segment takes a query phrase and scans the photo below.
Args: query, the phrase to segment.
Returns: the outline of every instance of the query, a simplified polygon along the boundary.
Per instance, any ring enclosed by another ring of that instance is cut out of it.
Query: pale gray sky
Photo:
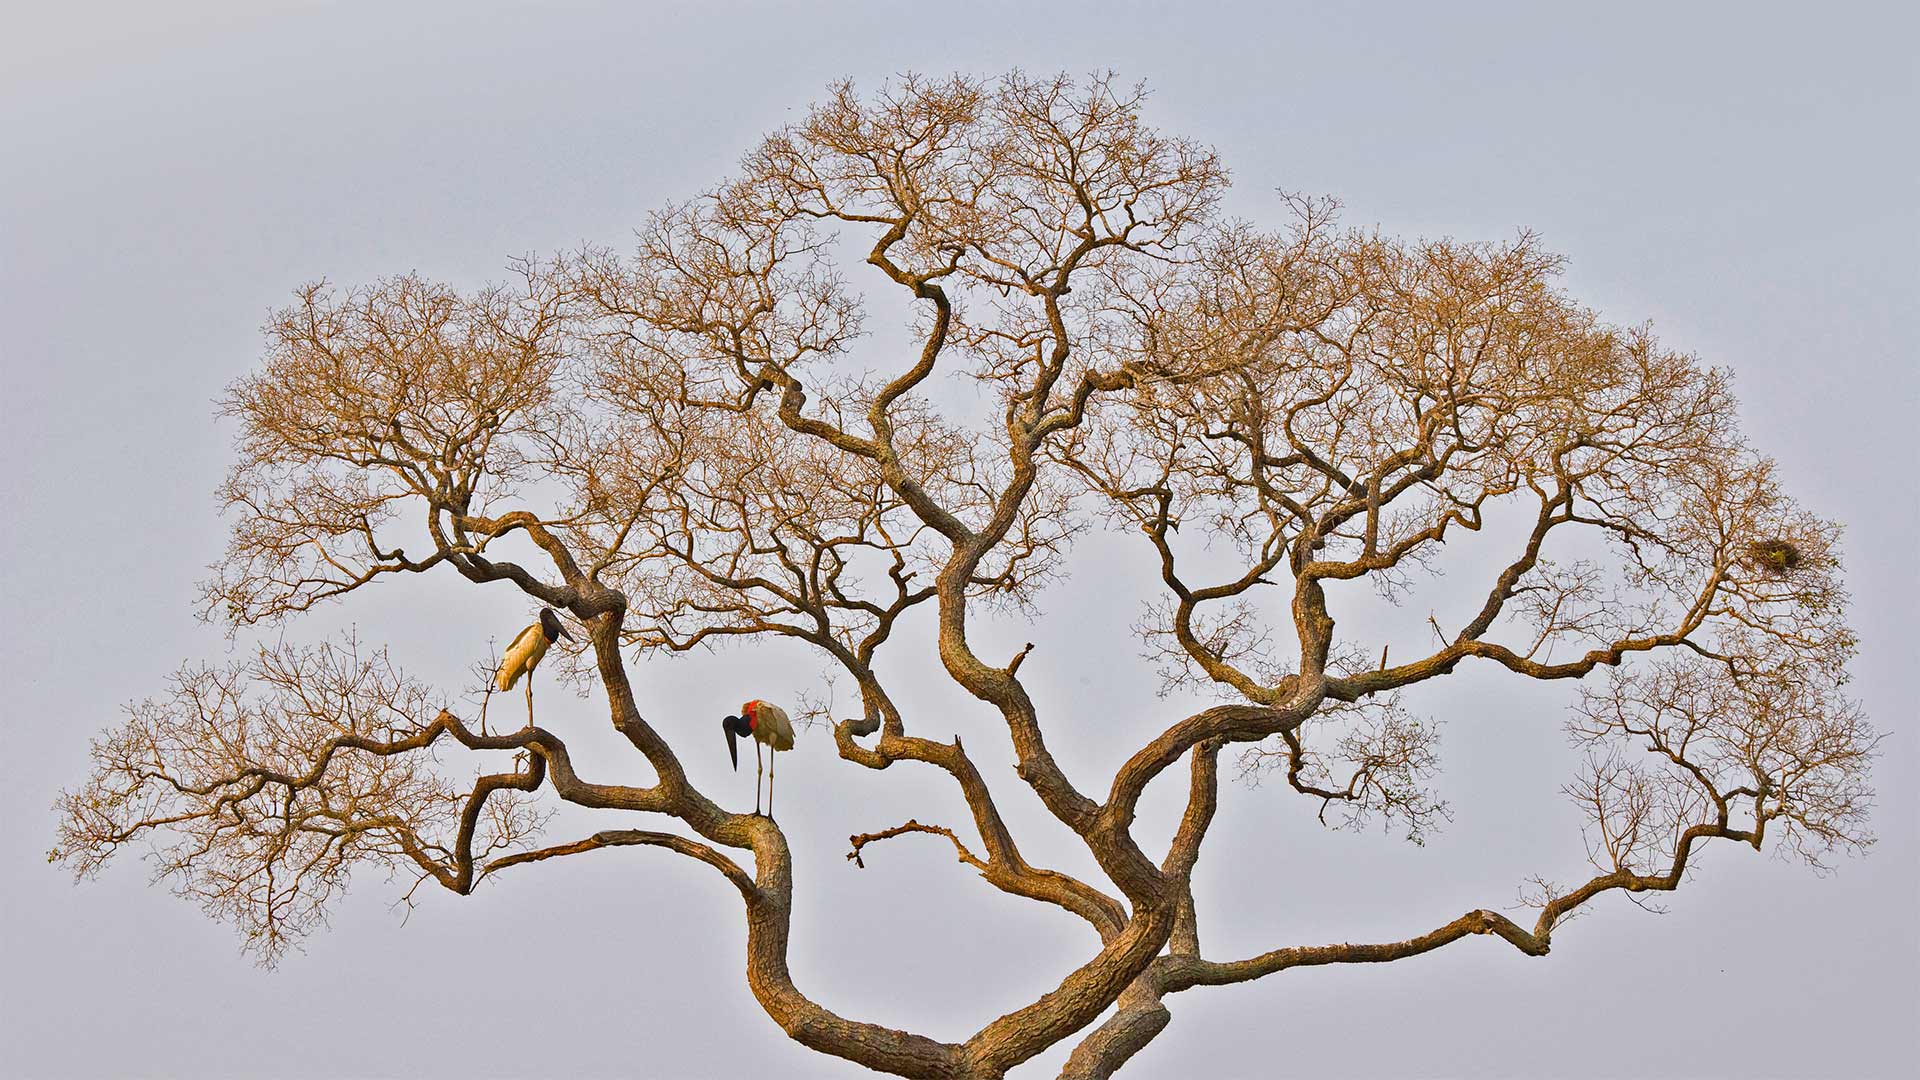
[[[1400,233],[1500,239],[1525,225],[1571,259],[1568,287],[1617,321],[1652,320],[1668,342],[1737,369],[1748,429],[1810,508],[1845,522],[1862,649],[1854,688],[1885,731],[1877,850],[1826,878],[1750,851],[1716,850],[1661,917],[1614,897],[1558,934],[1545,960],[1481,938],[1394,965],[1306,971],[1170,999],[1174,1020],[1128,1075],[1465,1076],[1896,1076],[1912,1062],[1920,1013],[1920,815],[1914,708],[1916,297],[1915,19],[1908,5],[1764,5],[1398,5],[1339,15],[1302,4],[846,4],[825,15],[798,4],[190,4],[8,4],[0,48],[0,435],[8,510],[0,519],[0,626],[8,661],[0,841],[0,1074],[23,1076],[850,1076],[858,1070],[790,1044],[746,991],[738,902],[710,871],[662,852],[620,852],[555,862],[461,899],[435,894],[402,926],[390,884],[361,879],[328,932],[269,974],[238,953],[236,936],[123,864],[82,888],[46,863],[55,793],[84,776],[87,740],[186,658],[220,658],[229,644],[191,616],[193,584],[224,544],[212,496],[234,431],[212,419],[210,400],[255,362],[263,316],[308,278],[353,282],[408,269],[465,284],[499,276],[510,255],[623,239],[648,208],[691,194],[842,75],[873,85],[894,71],[1115,70],[1153,86],[1152,119],[1218,148],[1236,175],[1235,213],[1277,223],[1275,188],[1339,195],[1351,220]],[[1530,874],[1571,879],[1584,869],[1574,810],[1556,793],[1574,765],[1559,728],[1567,692],[1474,673],[1408,702],[1447,724],[1441,789],[1457,819],[1423,850],[1381,835],[1321,832],[1308,805],[1275,789],[1230,789],[1200,872],[1208,949],[1230,957],[1282,944],[1399,938],[1511,898]],[[801,987],[834,1010],[955,1039],[1051,985],[1091,944],[1068,917],[981,885],[936,842],[895,841],[859,872],[843,861],[845,836],[905,820],[954,817],[955,797],[924,770],[874,775],[836,762],[825,736],[805,737],[782,771],[782,805],[799,870],[794,968]],[[1054,750],[1078,776],[1100,773],[1165,720],[1148,665],[1114,664],[1149,579],[1138,546],[1097,541],[1081,557],[1110,559],[1142,592],[1061,586],[1046,602],[1028,674],[1055,709]],[[289,628],[302,641],[354,624],[420,675],[448,682],[527,612],[516,596],[433,581],[382,587]],[[812,660],[731,653],[643,669],[645,705],[711,791],[745,795],[711,729],[728,704],[808,686]],[[594,704],[548,691],[542,717],[612,774],[631,768]],[[989,718],[931,677],[908,700],[948,716],[981,758],[1005,745]],[[1087,861],[1042,826],[1028,853],[1073,869]],[[986,766],[1017,821],[1041,824],[1001,765]],[[1064,1047],[1016,1074],[1052,1076]]]

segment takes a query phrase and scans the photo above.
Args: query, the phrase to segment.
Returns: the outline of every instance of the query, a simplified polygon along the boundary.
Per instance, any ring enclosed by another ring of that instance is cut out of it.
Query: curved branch
[[[580,841],[517,853],[490,861],[483,869],[487,875],[513,866],[610,847],[641,845],[664,847],[704,862],[719,870],[749,901],[758,897],[758,889],[754,882],[738,865],[714,848],[675,834],[638,830],[604,830]]]
[[[846,858],[861,868],[865,868],[861,850],[868,844],[910,833],[924,833],[946,837],[955,848],[959,861],[971,866],[985,874],[989,865],[973,854],[951,829],[945,827],[926,825],[911,819],[904,824],[877,832],[850,836],[851,849]]]
[[[1546,944],[1502,915],[1484,909],[1472,911],[1435,930],[1403,941],[1375,944],[1345,944],[1281,948],[1244,960],[1228,962],[1207,961],[1196,957],[1168,957],[1159,962],[1164,965],[1164,986],[1169,993],[1197,986],[1223,985],[1251,980],[1294,967],[1344,963],[1385,963],[1424,953],[1473,934],[1497,934],[1530,955],[1546,955]]]

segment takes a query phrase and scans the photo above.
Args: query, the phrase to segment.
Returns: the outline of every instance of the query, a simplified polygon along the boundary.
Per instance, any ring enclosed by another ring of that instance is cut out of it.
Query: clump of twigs
[[[1787,574],[1800,567],[1804,557],[1799,547],[1790,541],[1781,538],[1752,541],[1747,548],[1748,562],[1756,569],[1777,575]]]

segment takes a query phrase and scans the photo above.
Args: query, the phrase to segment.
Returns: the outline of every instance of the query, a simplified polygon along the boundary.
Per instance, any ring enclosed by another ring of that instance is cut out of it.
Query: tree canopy
[[[1077,1036],[1067,1075],[1107,1076],[1167,1025],[1167,996],[1305,965],[1396,960],[1482,933],[1544,956],[1557,925],[1597,895],[1675,890],[1702,846],[1722,840],[1821,862],[1866,844],[1874,731],[1844,689],[1853,650],[1836,526],[1798,507],[1740,432],[1728,374],[1588,310],[1559,287],[1561,260],[1524,232],[1505,242],[1409,241],[1341,225],[1334,202],[1290,195],[1278,228],[1235,219],[1220,209],[1229,176],[1214,151],[1148,125],[1143,91],[1107,77],[1018,75],[900,79],[868,95],[844,84],[744,156],[737,176],[646,218],[631,249],[590,248],[517,264],[512,281],[470,293],[408,275],[351,287],[310,284],[268,322],[264,360],[221,403],[240,435],[225,485],[232,540],[203,590],[206,612],[239,627],[275,623],[400,573],[513,586],[585,632],[554,651],[604,692],[610,721],[652,769],[647,786],[604,783],[548,729],[484,729],[460,701],[356,642],[269,646],[231,667],[190,665],[95,745],[95,772],[64,799],[56,857],[86,875],[137,841],[155,845],[161,877],[237,927],[268,961],[320,924],[354,868],[371,864],[464,895],[489,875],[602,847],[650,844],[708,863],[739,890],[748,924],[747,980],[767,1013],[804,1046],[907,1077],[993,1076]],[[993,887],[1062,908],[1096,933],[1099,947],[1052,990],[956,1044],[840,1016],[800,991],[787,967],[793,866],[778,823],[721,807],[693,784],[629,673],[629,656],[781,637],[808,644],[858,688],[859,716],[825,721],[850,774],[908,762],[945,773],[965,798],[971,823],[901,825],[854,838],[854,848],[915,831],[939,835]],[[1538,883],[1531,927],[1484,908],[1405,941],[1206,956],[1190,876],[1216,812],[1222,753],[1280,776],[1330,822],[1384,821],[1417,842],[1444,820],[1434,727],[1407,707],[1409,691],[1466,663],[1580,686],[1569,724],[1588,765],[1565,789],[1586,815],[1591,876],[1568,887]],[[1141,635],[1169,685],[1206,690],[1217,703],[1166,722],[1097,787],[1056,760],[1015,656],[980,656],[969,624],[985,611],[1041,617],[1078,536],[1100,528],[1133,536],[1159,564]],[[932,620],[944,671],[1007,726],[1019,778],[1092,855],[1101,878],[1089,881],[1028,861],[967,748],[920,732],[876,664],[916,608]],[[1392,599],[1442,570],[1484,575],[1484,600],[1458,623],[1431,622],[1431,650],[1401,658],[1339,632],[1339,582],[1367,582]],[[1167,847],[1144,847],[1132,827],[1147,784],[1184,762],[1184,808]],[[542,838],[552,799],[626,815],[620,826],[553,845]],[[866,348],[874,300],[853,283],[910,309],[910,350]],[[433,758],[451,741],[504,768],[471,777]],[[1448,542],[1480,530],[1512,542],[1493,566]],[[974,406],[939,391],[949,375],[978,384]],[[530,541],[538,560],[508,558],[509,541]]]

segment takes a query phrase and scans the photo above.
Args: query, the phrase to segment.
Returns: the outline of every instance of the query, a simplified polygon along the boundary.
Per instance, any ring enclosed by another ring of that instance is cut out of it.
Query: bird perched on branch
[[[773,817],[773,779],[772,754],[791,749],[794,743],[794,731],[787,713],[779,707],[763,701],[753,700],[742,705],[741,715],[725,717],[722,721],[734,767],[738,771],[737,737],[749,737],[754,740],[756,756],[756,815],[760,813],[761,753],[760,747],[763,743],[770,749],[765,768],[767,795],[767,817]]]
[[[537,621],[522,630],[507,647],[495,678],[495,685],[502,692],[510,690],[524,675],[527,679],[526,694],[529,727],[533,724],[532,675],[553,640],[563,637],[572,640],[571,635],[567,633],[553,609],[543,608]]]

